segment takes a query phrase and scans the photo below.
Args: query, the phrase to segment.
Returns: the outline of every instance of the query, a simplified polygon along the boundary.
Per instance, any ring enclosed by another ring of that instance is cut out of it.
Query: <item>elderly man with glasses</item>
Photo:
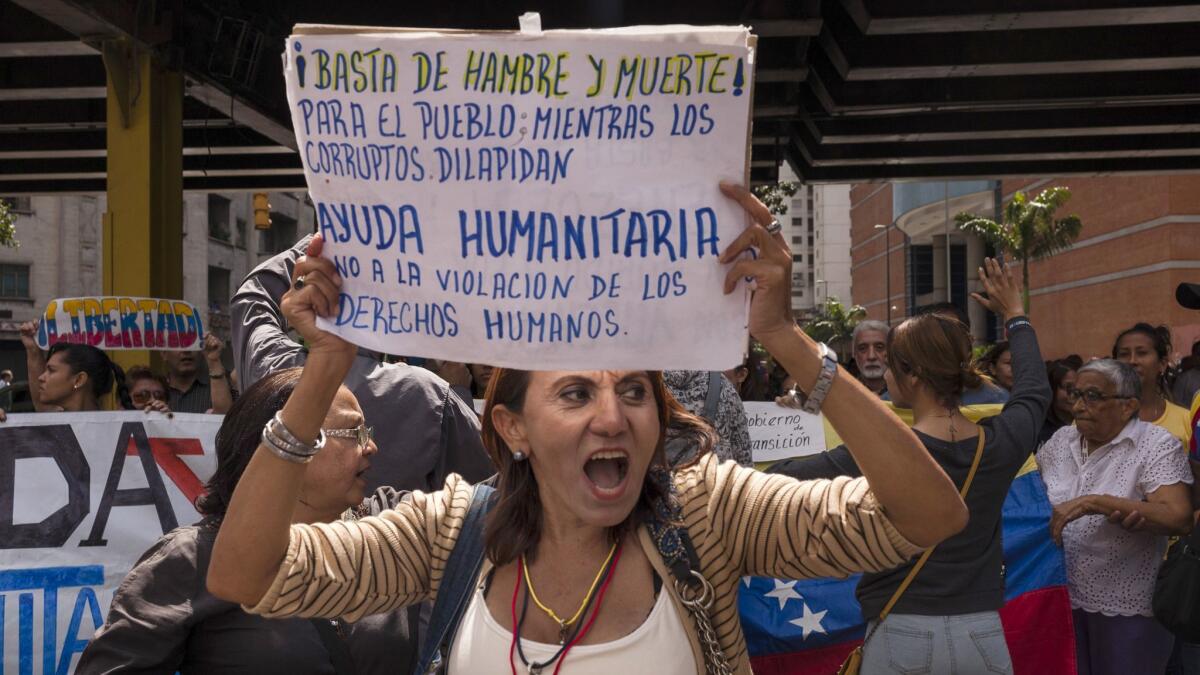
[[[1064,548],[1070,598],[1074,614],[1078,668],[1080,675],[1164,672],[1174,637],[1153,618],[1151,603],[1156,575],[1170,535],[1186,534],[1192,527],[1191,492],[1192,474],[1180,443],[1169,431],[1138,419],[1141,380],[1130,364],[1101,358],[1079,369],[1074,387],[1066,393],[1073,406],[1075,425],[1061,428],[1037,451],[1037,458],[1054,512],[1050,523],[1052,538]]]

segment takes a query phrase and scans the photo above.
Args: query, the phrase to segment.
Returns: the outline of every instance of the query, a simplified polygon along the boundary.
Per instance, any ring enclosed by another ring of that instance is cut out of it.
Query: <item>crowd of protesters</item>
[[[336,305],[338,279],[318,236],[309,235],[249,274],[231,300],[233,371],[222,363],[223,342],[210,334],[197,352],[162,352],[160,371],[143,364],[123,370],[100,349],[72,343],[39,349],[32,322],[20,328],[36,411],[144,410],[149,414],[224,413],[216,442],[217,468],[197,506],[202,520],[168,533],[146,552],[115,595],[107,619],[83,655],[78,673],[394,673],[429,667],[422,650],[440,584],[469,516],[477,482],[496,489],[482,533],[486,555],[439,654],[453,672],[537,672],[570,664],[567,672],[640,672],[637,663],[659,662],[666,673],[750,672],[736,609],[736,582],[745,575],[803,578],[863,573],[857,592],[868,627],[861,672],[889,672],[913,645],[887,635],[929,636],[925,673],[1012,672],[998,610],[1005,604],[1000,509],[1020,466],[1035,457],[1053,509],[1049,535],[1064,550],[1080,673],[1200,673],[1200,647],[1178,639],[1155,620],[1150,603],[1160,563],[1171,538],[1189,534],[1195,521],[1196,422],[1200,411],[1200,340],[1175,364],[1169,328],[1140,322],[1114,336],[1110,354],[1042,360],[1035,323],[1023,311],[1019,285],[1001,264],[986,260],[976,301],[1003,321],[1005,336],[977,357],[963,308],[939,304],[894,326],[868,319],[853,328],[844,365],[780,311],[792,259],[766,208],[741,188],[723,186],[755,222],[725,253],[732,279],[755,278],[747,360],[729,372],[524,372],[478,363],[398,360],[348,344],[314,325]],[[755,471],[743,401],[772,401],[824,414],[845,445]],[[700,579],[712,609],[697,615],[679,566]],[[1200,285],[1183,285],[1178,301],[1200,311]],[[888,406],[912,410],[911,429]],[[0,397],[14,377],[2,371]],[[733,261],[752,246],[758,257]]]

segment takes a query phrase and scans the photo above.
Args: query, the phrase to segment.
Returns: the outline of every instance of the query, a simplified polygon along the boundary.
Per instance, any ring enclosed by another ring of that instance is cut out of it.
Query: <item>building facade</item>
[[[51,299],[103,294],[102,220],[106,201],[104,195],[1,197],[15,207],[17,248],[0,248],[0,369],[12,369],[18,381],[26,379],[25,354],[19,340],[19,324],[37,318]],[[262,261],[292,245],[303,234],[313,231],[314,215],[304,193],[270,193],[271,227],[266,230],[255,230],[251,193],[185,193],[183,227],[184,300],[207,313],[207,330],[227,340],[230,336],[229,298],[245,275]]]
[[[780,217],[784,235],[791,248],[793,256],[792,306],[794,316],[805,317],[810,315],[829,298],[835,298],[849,305],[851,298],[850,246],[850,185],[829,184],[815,185],[800,184],[796,192],[790,200],[787,213]],[[786,163],[780,167],[780,180],[799,182],[792,169]]]
[[[1200,281],[1200,176],[1179,175],[1037,178],[931,183],[858,184],[851,189],[851,248],[854,301],[866,307],[870,317],[896,323],[937,299],[968,308],[975,337],[981,341],[995,340],[995,324],[966,296],[979,288],[976,269],[987,251],[982,243],[953,230],[953,215],[964,210],[996,218],[999,208],[1019,190],[1034,194],[1050,186],[1066,186],[1073,194],[1060,216],[1075,213],[1083,221],[1083,230],[1072,249],[1030,265],[1030,313],[1036,323],[1045,357],[1055,358],[1074,353],[1087,357],[1108,355],[1116,333],[1140,320],[1172,327],[1175,354],[1186,354],[1200,334],[1200,313],[1181,309],[1174,300],[1174,288],[1182,281]]]

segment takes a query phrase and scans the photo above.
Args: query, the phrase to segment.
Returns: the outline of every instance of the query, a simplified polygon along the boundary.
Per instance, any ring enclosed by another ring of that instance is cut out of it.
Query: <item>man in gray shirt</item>
[[[447,382],[426,370],[402,364],[383,363],[379,355],[361,348],[344,384],[357,396],[368,424],[374,427],[379,450],[365,476],[369,491],[381,486],[428,491],[440,489],[448,473],[456,473],[475,483],[495,473],[481,443],[478,418],[468,404],[452,393]],[[264,262],[247,276],[231,301],[234,358],[243,391],[267,373],[282,369],[305,365],[306,351],[288,336],[286,323],[278,303],[290,286],[295,262],[304,255],[312,235],[306,236],[289,249]]]

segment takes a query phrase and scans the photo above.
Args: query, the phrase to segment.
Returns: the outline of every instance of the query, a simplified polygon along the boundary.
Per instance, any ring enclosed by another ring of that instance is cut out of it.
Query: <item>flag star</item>
[[[743,576],[742,580],[744,584],[748,589],[750,587],[753,579],[753,577],[749,576]]]
[[[793,588],[797,581],[791,581],[785,582],[775,578],[774,583],[775,586],[773,590],[764,593],[765,597],[769,597],[776,598],[779,602],[780,610],[784,609],[786,602],[791,599],[802,600],[802,596]]]
[[[811,633],[816,632],[826,635],[826,631],[820,623],[826,614],[827,610],[820,611],[815,613],[810,610],[806,603],[802,603],[803,609],[803,616],[788,622],[799,627],[802,629],[802,638],[807,639]]]

